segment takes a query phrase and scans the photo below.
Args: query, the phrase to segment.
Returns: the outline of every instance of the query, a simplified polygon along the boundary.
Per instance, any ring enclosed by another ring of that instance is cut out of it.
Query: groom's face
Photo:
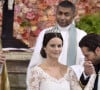
[[[89,50],[88,47],[82,47],[81,49],[83,53],[84,57],[85,55],[85,60],[91,61],[94,65],[99,64],[100,62],[100,48],[97,47],[95,51],[95,52]]]

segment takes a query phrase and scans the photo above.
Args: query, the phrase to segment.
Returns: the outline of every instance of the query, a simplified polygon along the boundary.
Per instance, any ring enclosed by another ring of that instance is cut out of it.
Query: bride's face
[[[55,37],[53,38],[49,41],[44,49],[47,55],[47,59],[48,57],[54,59],[52,58],[57,59],[58,59],[62,50],[62,40],[59,38]]]

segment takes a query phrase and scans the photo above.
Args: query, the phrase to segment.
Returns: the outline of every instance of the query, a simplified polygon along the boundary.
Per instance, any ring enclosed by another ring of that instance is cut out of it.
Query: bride
[[[31,75],[29,79],[29,89],[27,90],[82,90],[77,79],[76,75],[72,69],[71,68],[64,65],[58,62],[58,59],[62,50],[63,44],[63,39],[60,33],[59,32],[55,32],[47,31],[44,36],[44,38],[41,51],[40,53],[41,55],[44,59],[44,61],[40,64],[31,68]]]

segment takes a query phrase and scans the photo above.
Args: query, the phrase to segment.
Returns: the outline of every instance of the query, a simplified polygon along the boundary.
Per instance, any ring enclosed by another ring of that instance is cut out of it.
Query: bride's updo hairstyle
[[[47,57],[44,49],[48,43],[50,41],[48,40],[52,40],[51,39],[56,37],[61,39],[62,41],[62,46],[63,44],[63,39],[61,34],[59,30],[55,29],[50,29],[52,30],[48,30],[45,32],[42,44],[42,47],[40,53],[43,58],[46,58]]]

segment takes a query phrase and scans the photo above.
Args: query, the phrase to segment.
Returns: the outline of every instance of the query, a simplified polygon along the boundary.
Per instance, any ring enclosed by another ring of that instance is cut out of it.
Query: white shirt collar
[[[58,29],[60,30],[64,30],[64,31],[68,30],[71,26],[72,24],[69,25],[65,27],[61,27],[58,23],[57,25]]]

